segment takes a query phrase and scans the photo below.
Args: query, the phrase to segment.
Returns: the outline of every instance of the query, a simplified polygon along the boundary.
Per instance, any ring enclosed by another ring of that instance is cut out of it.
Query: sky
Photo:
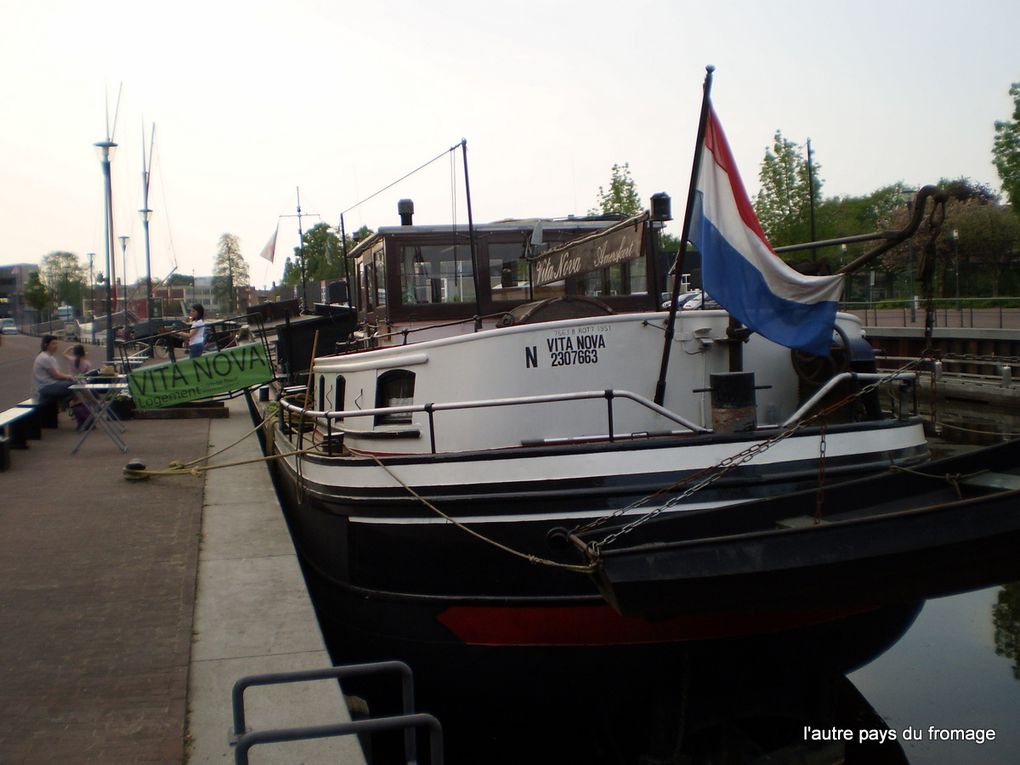
[[[674,199],[671,232],[678,235],[689,181],[706,64],[715,66],[712,100],[749,192],[756,195],[760,163],[777,130],[801,146],[810,138],[824,196],[863,195],[899,180],[915,186],[965,176],[1000,190],[991,155],[995,121],[1011,118],[1010,82],[1020,81],[1020,4],[1013,0],[927,0],[734,0],[709,3],[684,0],[521,0],[501,4],[462,0],[261,0],[158,3],[0,0],[0,264],[37,263],[49,252],[96,253],[95,271],[105,271],[103,175],[95,144],[110,135],[118,145],[112,161],[114,236],[128,236],[126,255],[114,242],[118,277],[125,259],[129,282],[145,275],[142,184],[142,148],[153,144],[149,198],[151,274],[210,274],[221,234],[236,235],[256,287],[277,281],[298,240],[298,193],[304,229],[321,222],[353,229],[398,224],[397,200],[414,199],[416,224],[467,223],[462,158],[446,155],[410,179],[355,207],[365,198],[466,139],[474,221],[587,214],[615,164],[627,163],[642,199],[663,191]],[[258,256],[279,225],[275,262]]]

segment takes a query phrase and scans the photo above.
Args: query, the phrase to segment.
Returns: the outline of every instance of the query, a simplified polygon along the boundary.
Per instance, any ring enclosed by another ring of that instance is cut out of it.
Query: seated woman
[[[65,350],[63,356],[71,362],[71,373],[74,378],[92,377],[99,374],[99,370],[94,369],[86,356],[86,350],[82,344],[77,344]],[[75,397],[69,404],[71,411],[77,422],[78,430],[86,427],[91,415],[86,405],[79,397]]]
[[[97,374],[99,370],[94,370],[93,366],[86,356],[86,348],[81,344],[77,344],[65,350],[63,355],[71,364],[71,372],[72,376],[77,377],[87,375]]]
[[[57,338],[52,335],[43,335],[41,342],[41,351],[33,362],[32,381],[32,399],[42,407],[54,401],[65,403],[73,397],[73,393],[69,391],[69,387],[76,381],[74,377],[61,371],[55,357],[58,346]]]

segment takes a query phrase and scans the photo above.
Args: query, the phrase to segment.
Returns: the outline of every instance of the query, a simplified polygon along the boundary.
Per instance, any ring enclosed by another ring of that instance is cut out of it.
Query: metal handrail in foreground
[[[415,714],[359,720],[354,722],[311,727],[260,731],[245,734],[238,739],[235,750],[235,765],[248,765],[248,751],[255,745],[270,743],[281,743],[364,733],[380,732],[402,728],[413,731],[415,727],[425,727],[429,728],[430,756],[430,765],[443,765],[443,742],[441,725],[435,717],[426,713]],[[416,753],[406,758],[407,765],[417,765]]]
[[[408,763],[416,762],[416,727],[429,727],[431,763],[441,764],[443,747],[442,730],[438,720],[431,715],[414,712],[413,674],[409,666],[400,660],[329,667],[321,669],[247,676],[236,681],[232,689],[233,726],[230,744],[235,745],[235,762],[241,765],[248,762],[248,749],[260,744],[313,739],[397,729],[404,729],[405,756]],[[320,726],[259,731],[247,731],[244,707],[244,692],[248,687],[271,685],[328,679],[339,679],[377,674],[385,671],[394,671],[400,674],[402,714],[398,716],[360,720]]]
[[[638,394],[624,390],[607,389],[600,391],[590,391],[570,393],[512,397],[469,401],[423,404],[355,410],[310,410],[291,403],[281,398],[278,402],[281,408],[294,414],[312,419],[325,419],[331,426],[334,420],[356,417],[380,416],[389,414],[426,413],[429,419],[430,441],[432,454],[436,453],[434,416],[436,412],[496,407],[525,405],[599,399],[606,399],[609,426],[608,437],[610,441],[615,441],[613,401],[617,398],[631,400],[680,425],[692,432],[712,432],[708,428],[698,425]]]

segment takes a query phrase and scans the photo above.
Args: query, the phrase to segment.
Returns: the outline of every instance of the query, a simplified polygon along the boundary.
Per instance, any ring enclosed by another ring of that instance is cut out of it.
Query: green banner
[[[167,407],[265,383],[274,378],[263,343],[254,343],[203,355],[199,358],[138,368],[128,375],[129,388],[137,408],[148,409]]]

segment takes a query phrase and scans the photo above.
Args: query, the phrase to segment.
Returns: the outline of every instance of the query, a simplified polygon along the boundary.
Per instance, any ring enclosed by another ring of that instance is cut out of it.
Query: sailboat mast
[[[301,266],[302,296],[302,311],[308,311],[306,272],[306,267],[304,250],[303,245],[302,216],[300,198],[300,190],[298,186],[296,190],[297,196],[297,207],[296,209],[299,233],[299,254]]]
[[[155,124],[152,129],[148,158],[146,156],[144,122],[142,127],[143,173],[143,208],[139,211],[142,217],[144,234],[146,273],[146,318],[148,322],[148,333],[152,333],[153,329],[152,322],[153,317],[152,302],[152,288],[149,222],[152,211],[149,207],[148,197],[150,178],[148,163],[152,156],[152,150],[154,146]]]
[[[468,216],[469,234],[469,239],[475,297],[476,323],[476,330],[480,328],[481,316],[480,291],[480,277],[476,254],[476,245],[472,211],[467,154],[467,144],[466,139],[462,139],[461,143],[464,167],[465,187],[466,204]]]

